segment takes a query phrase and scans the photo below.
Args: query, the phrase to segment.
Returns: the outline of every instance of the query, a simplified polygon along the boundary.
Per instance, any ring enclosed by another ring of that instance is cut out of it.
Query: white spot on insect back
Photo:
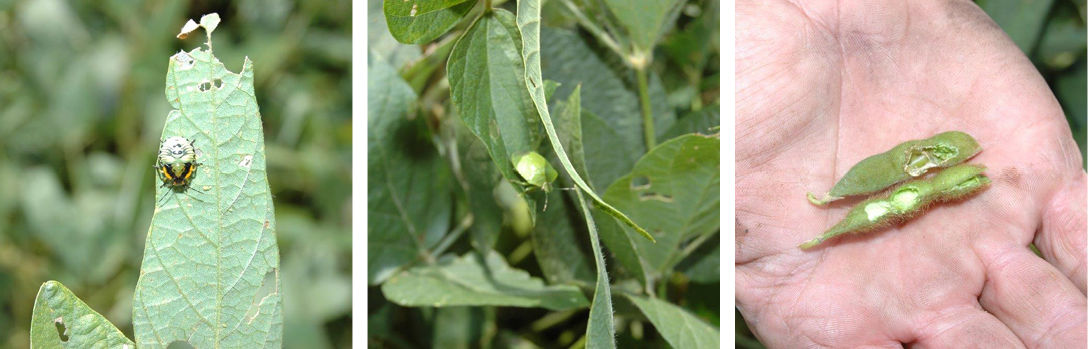
[[[239,166],[246,169],[250,168],[250,167],[252,163],[252,155],[247,155],[239,162]]]
[[[410,10],[409,16],[412,17],[416,16],[418,9],[418,4],[413,4]]]

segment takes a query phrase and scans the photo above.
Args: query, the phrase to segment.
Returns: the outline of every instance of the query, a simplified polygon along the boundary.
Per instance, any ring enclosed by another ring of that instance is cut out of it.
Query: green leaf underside
[[[465,124],[486,146],[496,167],[507,180],[516,183],[522,181],[512,165],[511,158],[534,150],[541,138],[529,93],[525,88],[523,63],[520,56],[521,40],[512,14],[502,9],[495,9],[480,17],[457,43],[454,47],[447,65],[452,100]]]
[[[428,42],[447,32],[471,10],[477,0],[384,0],[383,9],[388,25],[389,31],[395,39],[402,43],[409,44],[419,44]]]
[[[682,308],[658,299],[629,295],[628,297],[650,321],[665,340],[674,348],[691,348],[695,349],[720,347],[720,335],[718,330]]]
[[[48,281],[42,285],[35,300],[31,324],[30,345],[34,348],[135,348],[134,343],[104,317],[92,309],[58,281]]]
[[[389,277],[398,269],[414,261],[428,249],[434,247],[448,230],[452,207],[448,200],[432,200],[433,196],[450,192],[450,170],[424,133],[426,129],[422,119],[408,120],[408,112],[416,97],[411,89],[390,66],[375,55],[371,55],[367,89],[372,92],[368,99],[368,182],[367,261],[368,284],[375,285]]]
[[[648,232],[623,213],[606,202],[594,192],[575,170],[556,132],[549,113],[544,88],[544,81],[541,76],[540,53],[540,1],[527,0],[518,2],[518,9],[517,24],[521,31],[524,53],[525,77],[530,94],[538,115],[544,127],[554,151],[567,173],[575,183],[577,187],[592,198],[597,207],[608,213],[634,229],[653,243],[655,239]]]
[[[639,224],[651,230],[658,238],[657,244],[650,244],[637,238],[633,242],[638,256],[658,275],[662,275],[685,256],[679,255],[679,248],[684,241],[700,235],[713,233],[719,229],[719,186],[720,176],[719,155],[720,141],[717,137],[689,134],[668,141],[657,146],[639,160],[632,171],[609,186],[604,196],[618,208],[632,214]]]
[[[593,251],[597,273],[597,277],[594,295],[590,310],[586,333],[587,340],[586,348],[615,348],[615,332],[609,280],[597,232],[590,208],[586,205],[584,197],[580,191],[576,191],[578,202],[586,222]]]
[[[393,276],[382,285],[382,292],[387,299],[402,306],[489,306],[540,307],[552,310],[561,310],[585,307],[589,304],[577,287],[566,285],[546,286],[542,280],[531,277],[527,272],[510,267],[498,252],[488,252],[486,259],[474,253],[441,261],[437,265],[414,267]]]
[[[208,51],[197,48],[171,57],[166,78],[166,96],[173,109],[168,115],[162,137],[181,136],[194,140],[200,165],[188,190],[176,191],[170,188],[158,188],[157,196],[172,195],[156,207],[146,242],[141,271],[133,299],[133,325],[136,341],[140,347],[164,347],[174,342],[186,342],[195,347],[279,347],[282,339],[282,303],[280,291],[279,255],[276,243],[274,213],[266,173],[262,125],[253,87],[253,63],[246,57],[240,74],[232,73]]]

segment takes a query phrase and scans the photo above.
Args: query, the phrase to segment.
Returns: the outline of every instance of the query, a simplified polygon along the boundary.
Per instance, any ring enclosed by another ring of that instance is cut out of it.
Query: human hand
[[[928,347],[1082,347],[1086,341],[1086,177],[1081,158],[1056,99],[1028,59],[980,9],[970,2],[818,1],[801,3],[741,0],[737,4],[737,130],[737,211],[736,302],[753,330],[770,347],[832,346],[838,347],[918,345]],[[854,163],[909,139],[921,139],[947,130],[960,130],[975,136],[984,150],[968,162],[986,165],[993,185],[970,199],[933,206],[916,219],[879,231],[838,238],[806,252],[796,246],[822,233],[862,199],[844,199],[825,208],[809,205],[804,193],[825,193]],[[1046,259],[1035,256],[1026,245],[1034,242]]]

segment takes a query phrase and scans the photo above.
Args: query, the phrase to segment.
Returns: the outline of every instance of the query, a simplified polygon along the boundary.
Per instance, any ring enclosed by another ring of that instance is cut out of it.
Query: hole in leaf
[[[630,183],[632,190],[642,190],[649,189],[651,185],[649,178],[645,176],[636,176],[632,178]]]
[[[175,341],[170,343],[167,347],[169,349],[191,349],[195,348],[194,346],[187,342],[183,341]]]
[[[674,199],[670,195],[664,194],[660,194],[653,192],[646,192],[639,194],[640,201],[654,200],[671,203]]]
[[[67,330],[62,317],[57,317],[54,321],[55,326],[59,337],[62,342],[66,342],[69,340],[69,336],[66,334]]]
[[[201,92],[206,92],[210,90],[212,86],[211,82],[206,81],[201,83],[198,86],[198,90]]]
[[[215,88],[221,88],[223,84],[222,80],[217,78],[213,82]]]
[[[195,62],[193,57],[184,51],[180,51],[172,57],[179,63],[178,66],[179,69],[184,70],[191,68]]]

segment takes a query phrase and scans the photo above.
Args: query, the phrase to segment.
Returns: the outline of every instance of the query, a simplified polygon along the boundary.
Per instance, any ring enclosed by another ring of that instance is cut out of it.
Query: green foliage
[[[49,281],[42,285],[35,301],[31,329],[31,346],[38,348],[84,348],[93,347],[116,348],[135,348],[134,344],[106,319],[93,310],[59,282]]]
[[[28,347],[35,295],[44,281],[52,279],[63,283],[86,304],[111,322],[129,338],[133,338],[133,298],[150,226],[161,184],[152,168],[170,106],[163,92],[170,55],[202,45],[206,38],[198,31],[183,41],[174,37],[187,18],[218,11],[224,17],[216,32],[215,54],[233,71],[240,71],[247,55],[256,69],[252,93],[260,103],[270,193],[276,208],[276,236],[282,253],[283,337],[285,347],[331,348],[350,344],[351,206],[351,1],[297,2],[286,0],[249,0],[201,5],[157,0],[82,2],[21,0],[0,5],[0,93],[0,234],[0,348]],[[195,190],[166,197],[164,207],[190,199],[207,199]],[[197,172],[197,182],[211,178],[207,167]],[[198,140],[196,146],[204,153],[208,145]]]
[[[716,68],[702,62],[715,60],[717,39],[672,50],[685,58],[689,93],[684,103],[672,104],[658,65],[649,65],[652,50],[671,38],[674,23],[690,21],[675,2],[666,2],[667,12],[644,24],[641,18],[617,20],[603,2],[525,0],[502,3],[481,1],[448,31],[422,42],[426,51],[389,43],[395,37],[376,24],[398,20],[387,13],[372,14],[369,92],[370,220],[390,220],[395,223],[368,226],[371,269],[377,256],[397,255],[396,263],[381,263],[381,272],[368,271],[370,288],[369,345],[385,347],[562,347],[614,348],[636,343],[654,348],[680,344],[698,348],[718,343],[717,319],[718,251],[707,243],[718,241],[718,139],[710,129],[718,125],[716,84],[693,83],[716,74]],[[639,191],[610,197],[605,189],[637,174],[662,180],[654,189],[677,198],[676,205],[645,206]],[[383,122],[409,124],[415,135],[395,142]],[[646,141],[640,97],[649,106],[653,140],[661,139],[661,146]],[[646,299],[647,309],[616,302],[615,294]],[[668,240],[661,246],[637,234],[644,226]],[[640,57],[647,84],[636,84],[633,58]],[[449,223],[434,232],[404,229],[440,221]],[[430,208],[450,204],[445,220],[434,219]],[[716,7],[715,2],[693,2],[694,11]],[[388,186],[388,179],[419,181],[412,185]],[[666,294],[673,278],[688,286]],[[406,149],[427,149],[413,156],[397,156]],[[627,33],[636,33],[640,51]],[[676,63],[662,55],[662,65]],[[386,181],[374,182],[376,172]]]
[[[492,252],[483,257],[472,253],[460,257],[439,261],[435,266],[422,266],[409,269],[392,277],[382,285],[382,292],[386,298],[401,306],[431,306],[435,307],[473,305],[511,306],[516,307],[541,307],[553,310],[562,310],[587,306],[587,301],[576,287],[565,285],[546,286],[541,280],[532,277],[523,271],[510,268],[499,254]]]
[[[524,67],[521,57],[521,38],[513,14],[505,10],[497,9],[481,16],[458,41],[452,52],[447,66],[451,99],[461,118],[473,133],[483,141],[498,169],[507,180],[520,180],[510,159],[533,150],[540,141],[541,135],[528,91],[519,86],[525,86]]]
[[[650,244],[640,239],[631,238],[640,264],[654,277],[661,277],[670,273],[672,268],[686,255],[682,247],[684,242],[696,238],[704,239],[719,229],[719,189],[720,175],[719,155],[720,141],[717,137],[689,134],[665,142],[653,149],[639,160],[630,173],[612,183],[605,192],[606,199],[615,203],[617,208],[631,213],[634,218],[658,237],[657,244]]]
[[[385,0],[383,8],[390,32],[398,41],[408,44],[415,44],[428,42],[445,33],[455,25],[475,4],[476,0]]]
[[[417,120],[410,120],[407,113],[416,96],[409,87],[381,58],[371,57],[368,84],[374,92],[368,102],[368,150],[372,156],[368,157],[368,185],[370,189],[368,193],[368,281],[373,285],[384,281],[397,269],[415,260],[419,255],[435,245],[448,228],[451,211],[448,201],[430,200],[430,196],[449,191],[449,170],[432,146],[426,142],[426,127]]]
[[[267,179],[262,123],[253,87],[253,63],[246,59],[240,73],[232,73],[208,50],[197,48],[171,56],[166,81],[166,96],[174,110],[168,115],[162,138],[180,136],[193,139],[199,152],[196,160],[202,164],[189,189],[160,186],[158,195],[166,197],[157,207],[147,237],[140,276],[133,299],[133,323],[136,342],[141,346],[166,346],[176,341],[185,342],[197,347],[240,346],[279,346],[282,342],[282,299],[275,217]]]
[[[1085,2],[1076,0],[1049,0],[1038,2],[1026,2],[1014,0],[977,0],[978,4],[1010,37],[1031,60],[1047,81],[1065,112],[1074,138],[1080,148],[1084,166],[1088,169],[1088,150],[1085,139],[1088,116],[1088,85],[1086,81],[1088,61],[1088,33],[1085,26],[1087,20]]]
[[[676,348],[714,348],[721,347],[717,329],[713,328],[689,313],[682,308],[659,299],[634,296],[626,297],[638,307],[641,312],[650,320],[670,345]]]

